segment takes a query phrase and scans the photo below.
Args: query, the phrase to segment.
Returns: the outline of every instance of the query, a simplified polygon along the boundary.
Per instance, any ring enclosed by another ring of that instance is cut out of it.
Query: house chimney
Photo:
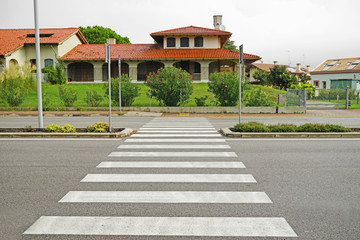
[[[301,65],[302,64],[298,63],[297,64],[296,72],[301,72]]]
[[[220,30],[220,26],[222,26],[222,15],[214,15],[213,18],[213,23],[214,27],[216,30]]]
[[[309,74],[311,72],[310,65],[306,65],[306,70]]]
[[[274,61],[274,65],[277,65],[278,63],[278,61]]]
[[[109,44],[116,44],[116,39],[114,38],[109,38],[105,40],[107,41],[106,42]]]

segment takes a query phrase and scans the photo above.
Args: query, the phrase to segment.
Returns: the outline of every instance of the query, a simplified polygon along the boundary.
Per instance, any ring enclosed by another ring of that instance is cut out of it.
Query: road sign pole
[[[118,57],[118,61],[119,73],[119,102],[120,114],[122,110],[121,104],[122,106],[121,102],[122,104],[121,95],[121,58],[119,53]]]
[[[241,123],[241,104],[242,106],[241,101],[242,103],[241,96],[241,92],[242,76],[242,72],[243,56],[243,44],[239,46],[239,123]]]
[[[111,132],[111,98],[111,53],[110,44],[106,43],[105,46],[105,60],[108,64],[108,86],[109,104],[109,132]]]

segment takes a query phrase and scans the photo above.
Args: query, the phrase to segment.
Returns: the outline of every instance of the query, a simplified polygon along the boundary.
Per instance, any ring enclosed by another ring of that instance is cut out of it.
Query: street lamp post
[[[34,11],[35,31],[35,43],[36,63],[36,67],[37,87],[38,109],[38,126],[40,129],[44,128],[43,125],[43,121],[42,100],[42,96],[41,75],[41,68],[40,47],[39,29],[38,8],[38,0],[34,0]]]

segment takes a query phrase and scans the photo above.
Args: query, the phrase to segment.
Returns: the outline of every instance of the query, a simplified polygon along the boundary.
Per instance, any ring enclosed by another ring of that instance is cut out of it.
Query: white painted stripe
[[[131,137],[141,137],[139,138],[146,137],[222,137],[222,135],[220,134],[133,134],[135,135],[131,135]]]
[[[191,128],[185,127],[181,127],[175,128],[169,127],[165,128],[167,127],[160,127],[162,128],[156,127],[151,128],[145,127],[144,128],[140,128],[140,130],[213,130],[216,128],[202,127]]]
[[[80,182],[184,182],[197,183],[201,182],[228,183],[256,183],[256,181],[251,174],[87,174]]]
[[[198,143],[206,143],[213,142],[211,143],[218,142],[216,143],[222,142],[226,142],[226,140],[224,139],[200,139],[202,138],[195,139],[177,138],[179,139],[167,138],[162,138],[164,139],[158,138],[160,139],[126,139],[125,142],[130,143],[130,142],[135,143],[175,143],[173,142],[182,143],[187,143],[191,142]]]
[[[237,154],[234,152],[113,152],[108,155],[108,157],[237,157]]]
[[[121,145],[117,147],[120,149],[208,149],[206,148],[213,149],[230,149],[230,146],[228,145]]]
[[[102,162],[96,167],[99,168],[245,168],[244,164],[241,162]]]
[[[272,202],[265,192],[214,192],[192,191],[70,191],[58,202],[97,203],[272,203]]]
[[[242,237],[298,237],[284,218],[278,217],[120,217],[78,216],[42,216],[22,234],[55,235],[112,235],[131,236],[135,235],[142,236],[193,236]]]
[[[217,131],[215,130],[139,130],[138,133],[217,133]]]

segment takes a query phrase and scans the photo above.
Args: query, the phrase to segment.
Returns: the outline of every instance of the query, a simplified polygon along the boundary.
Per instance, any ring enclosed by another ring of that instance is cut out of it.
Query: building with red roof
[[[35,65],[35,29],[0,29],[0,65],[6,66],[17,65],[21,65],[28,63]],[[41,63],[42,67],[55,64],[58,58],[60,58],[65,54],[75,47],[80,44],[87,44],[87,41],[78,28],[59,28],[55,29],[40,29],[40,36]]]
[[[214,29],[191,26],[150,33],[156,43],[150,44],[116,44],[115,40],[108,39],[111,47],[111,77],[118,78],[118,56],[121,55],[121,72],[128,75],[134,81],[145,81],[148,74],[157,70],[162,67],[173,66],[187,70],[193,77],[194,81],[208,81],[211,73],[230,69],[237,70],[239,56],[239,52],[223,48],[232,34],[224,30],[221,24],[221,16],[214,16]],[[51,63],[49,59],[53,59],[52,64],[54,64],[54,59],[59,58],[64,61],[67,78],[74,82],[102,82],[107,81],[108,69],[105,60],[105,49],[104,44],[88,44],[81,32],[76,28],[70,29],[42,29],[40,33],[41,51],[43,67]],[[33,62],[35,58],[34,39],[34,30],[13,30],[0,30],[0,57],[4,56],[7,65],[13,63]],[[244,53],[244,63],[248,65],[260,59],[260,56]]]

